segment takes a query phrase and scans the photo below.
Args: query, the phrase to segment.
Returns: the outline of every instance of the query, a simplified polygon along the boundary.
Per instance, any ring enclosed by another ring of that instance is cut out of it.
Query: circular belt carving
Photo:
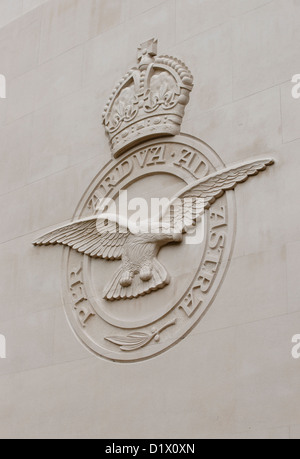
[[[233,191],[228,191],[211,205],[202,218],[202,234],[200,242],[188,244],[184,235],[181,243],[174,242],[161,248],[156,259],[167,271],[169,279],[167,284],[135,298],[126,297],[110,301],[103,297],[104,290],[122,264],[121,260],[109,261],[80,254],[69,248],[65,248],[63,270],[65,277],[64,287],[65,309],[71,325],[80,340],[93,352],[103,357],[117,361],[136,361],[146,359],[161,353],[175,344],[191,331],[210,305],[220,286],[228,265],[233,246],[235,231],[235,201]],[[85,194],[74,215],[74,221],[90,217],[95,214],[99,200],[105,198],[118,199],[120,190],[126,190],[130,199],[135,197],[147,199],[147,197],[170,198],[184,188],[224,168],[224,164],[213,150],[202,142],[189,136],[182,135],[177,137],[150,141],[132,149],[117,160],[113,160],[97,176]],[[136,276],[139,283],[143,284],[142,280]]]

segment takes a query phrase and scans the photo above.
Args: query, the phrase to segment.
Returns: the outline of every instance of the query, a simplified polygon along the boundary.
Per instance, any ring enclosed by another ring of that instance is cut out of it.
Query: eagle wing
[[[100,258],[110,260],[114,260],[121,259],[123,247],[128,237],[129,233],[128,229],[124,227],[120,227],[117,223],[98,217],[92,217],[73,222],[48,233],[37,239],[33,244],[37,246],[54,244],[59,244],[68,246],[80,253],[85,254],[93,258]]]
[[[249,177],[254,176],[268,167],[275,163],[273,159],[259,159],[232,166],[209,175],[187,186],[174,196],[168,208],[162,218],[163,222],[169,221],[173,230],[178,233],[183,232],[189,227],[194,226],[203,213],[207,209],[228,190],[233,190],[238,184],[246,181]]]

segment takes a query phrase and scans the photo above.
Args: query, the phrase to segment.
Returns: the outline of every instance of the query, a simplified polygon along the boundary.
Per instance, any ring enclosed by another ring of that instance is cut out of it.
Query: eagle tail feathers
[[[158,260],[154,258],[153,262],[152,273],[152,278],[147,281],[142,281],[139,276],[139,274],[135,275],[132,280],[132,284],[126,287],[122,286],[120,281],[126,269],[122,265],[118,270],[111,281],[104,290],[104,299],[111,301],[125,299],[131,299],[143,296],[156,290],[163,288],[170,283],[170,278],[166,270]]]

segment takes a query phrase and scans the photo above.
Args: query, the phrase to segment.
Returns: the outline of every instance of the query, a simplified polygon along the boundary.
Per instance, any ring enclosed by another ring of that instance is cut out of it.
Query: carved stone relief
[[[131,69],[120,81],[114,90],[104,111],[103,118],[104,125],[110,141],[113,154],[117,156],[127,148],[143,140],[163,135],[174,135],[179,134],[185,107],[188,103],[193,84],[193,78],[189,70],[182,61],[170,56],[163,56],[157,57],[157,40],[149,40],[138,48],[138,67]]]
[[[150,358],[166,350],[183,338],[197,323],[211,304],[224,277],[233,249],[235,230],[235,207],[234,188],[274,163],[270,158],[256,159],[226,167],[216,153],[202,141],[187,135],[179,134],[181,122],[192,86],[192,76],[184,63],[172,57],[156,57],[157,41],[151,40],[138,48],[138,68],[130,71],[115,89],[105,110],[104,123],[112,148],[113,158],[94,180],[77,209],[72,222],[39,238],[34,245],[65,245],[63,263],[65,306],[69,322],[84,345],[97,355],[119,362],[131,362]],[[154,198],[166,202],[156,213],[134,220],[111,208],[107,203],[115,203],[120,207],[124,191],[128,197],[149,202]],[[202,234],[190,243],[191,235]]]

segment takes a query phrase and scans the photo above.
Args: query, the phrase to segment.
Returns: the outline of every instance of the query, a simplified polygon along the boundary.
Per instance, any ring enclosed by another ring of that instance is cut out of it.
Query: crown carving
[[[104,109],[103,121],[110,143],[113,155],[118,156],[125,150],[144,140],[161,136],[174,136],[179,134],[186,106],[189,101],[190,93],[193,87],[193,76],[185,64],[178,59],[171,56],[157,56],[157,40],[152,39],[140,45],[137,56],[138,66],[131,69],[119,82],[113,91],[108,103]]]

